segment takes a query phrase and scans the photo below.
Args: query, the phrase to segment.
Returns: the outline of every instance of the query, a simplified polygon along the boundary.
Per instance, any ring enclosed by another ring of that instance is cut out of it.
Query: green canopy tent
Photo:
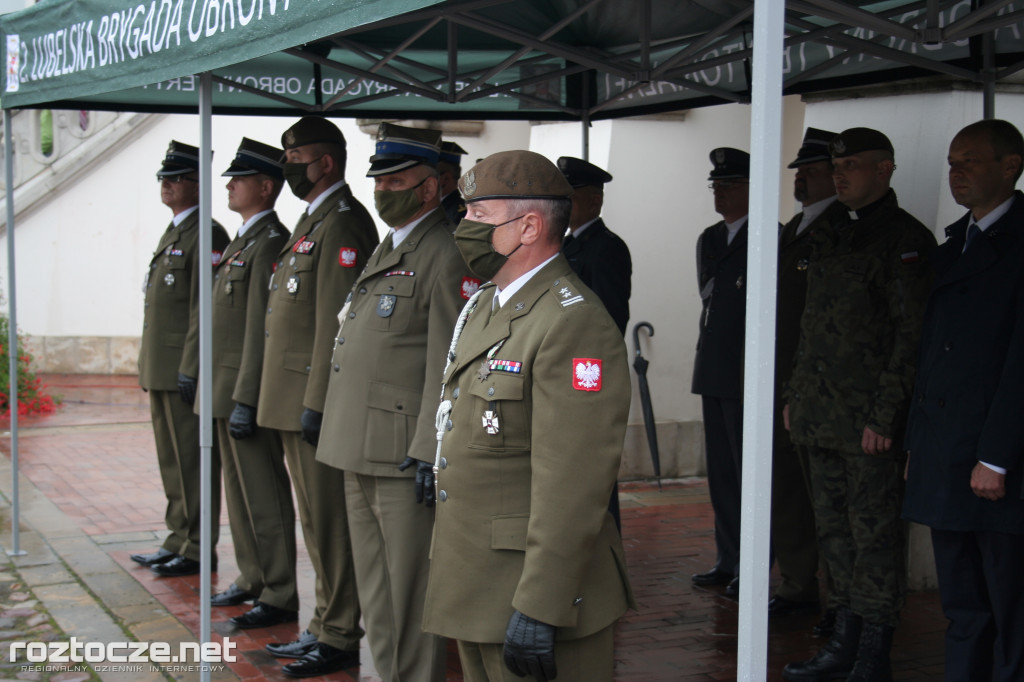
[[[752,167],[745,388],[742,577],[738,674],[741,679],[765,676],[769,499],[756,493],[769,489],[771,461],[760,444],[771,443],[776,241],[781,94],[799,94],[911,79],[962,80],[985,87],[987,116],[992,116],[994,85],[1024,69],[1024,13],[1009,0],[887,0],[880,2],[821,0],[355,0],[344,2],[272,0],[142,0],[134,6],[115,0],[46,0],[26,10],[0,17],[7,67],[4,90],[6,178],[13,178],[9,110],[36,107],[195,113],[200,112],[202,158],[210,159],[210,117],[214,112],[290,116],[317,111],[329,116],[374,118],[582,120],[585,152],[588,121],[736,102],[752,104],[751,146]],[[7,181],[9,287],[12,331],[15,327],[13,186]],[[201,173],[200,244],[210,245],[210,171],[208,162]],[[201,333],[201,404],[209,405],[209,335]],[[209,572],[203,568],[201,639],[209,638]],[[208,463],[211,437],[205,413],[200,441]],[[209,321],[209,282],[204,283],[201,317]],[[12,453],[17,458],[16,415],[12,417]],[[209,547],[203,547],[204,566],[209,566]]]

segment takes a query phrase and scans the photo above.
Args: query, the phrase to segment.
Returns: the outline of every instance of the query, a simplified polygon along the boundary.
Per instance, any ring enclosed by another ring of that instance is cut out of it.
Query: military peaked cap
[[[574,188],[589,186],[601,188],[604,184],[612,181],[612,175],[599,167],[582,159],[572,157],[562,156],[557,161],[557,165],[570,185]]]
[[[283,179],[283,166],[281,159],[284,153],[281,149],[247,138],[243,137],[231,165],[221,176],[229,177],[251,175],[262,173],[277,179]]]
[[[802,165],[831,159],[829,144],[837,135],[833,132],[809,127],[806,131],[800,148],[794,161],[788,164],[788,168],[796,168]]]
[[[161,168],[157,173],[157,177],[167,177],[183,175],[199,171],[199,149],[191,145],[172,140],[167,149]]]
[[[378,128],[376,147],[376,153],[370,157],[371,165],[366,177],[371,177],[396,173],[420,164],[436,167],[438,161],[441,142],[441,132],[437,130],[404,127],[392,123],[382,122]]]
[[[749,179],[749,162],[750,158],[748,153],[737,149],[724,147],[714,149],[710,152],[709,157],[713,166],[708,179],[711,181],[729,179]]]
[[[440,148],[440,156],[439,160],[455,166],[461,166],[461,156],[466,155],[468,152],[455,142],[449,141],[442,141]]]

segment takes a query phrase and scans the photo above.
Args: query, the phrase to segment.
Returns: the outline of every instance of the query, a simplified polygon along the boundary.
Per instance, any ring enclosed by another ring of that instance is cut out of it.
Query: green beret
[[[889,139],[882,133],[873,129],[860,127],[845,130],[835,137],[829,145],[830,154],[834,158],[844,157],[868,151],[886,151],[893,155],[894,149]]]
[[[541,154],[523,150],[498,152],[485,158],[463,175],[458,184],[460,191],[467,202],[495,199],[533,198],[538,199],[564,199],[572,196],[573,190],[557,166]]]
[[[285,150],[317,143],[330,143],[339,144],[344,147],[346,143],[344,136],[335,124],[323,117],[310,115],[302,118],[285,132],[281,138],[282,146]]]

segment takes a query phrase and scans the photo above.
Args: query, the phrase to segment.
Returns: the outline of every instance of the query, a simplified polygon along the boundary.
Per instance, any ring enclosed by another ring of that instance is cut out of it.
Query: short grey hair
[[[568,226],[573,204],[569,198],[559,199],[538,199],[525,197],[523,198],[508,199],[506,206],[509,216],[518,216],[530,213],[538,213],[543,217],[548,230],[548,240],[560,242]]]

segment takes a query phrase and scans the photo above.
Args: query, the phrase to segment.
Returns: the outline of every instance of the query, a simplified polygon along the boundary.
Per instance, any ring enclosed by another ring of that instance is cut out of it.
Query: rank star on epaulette
[[[339,199],[337,206],[337,211],[340,212],[350,211],[350,207],[346,199]]]
[[[555,291],[560,298],[560,303],[564,308],[574,304],[582,302],[584,300],[583,296],[568,286],[563,286]],[[558,285],[556,281],[556,288]]]

